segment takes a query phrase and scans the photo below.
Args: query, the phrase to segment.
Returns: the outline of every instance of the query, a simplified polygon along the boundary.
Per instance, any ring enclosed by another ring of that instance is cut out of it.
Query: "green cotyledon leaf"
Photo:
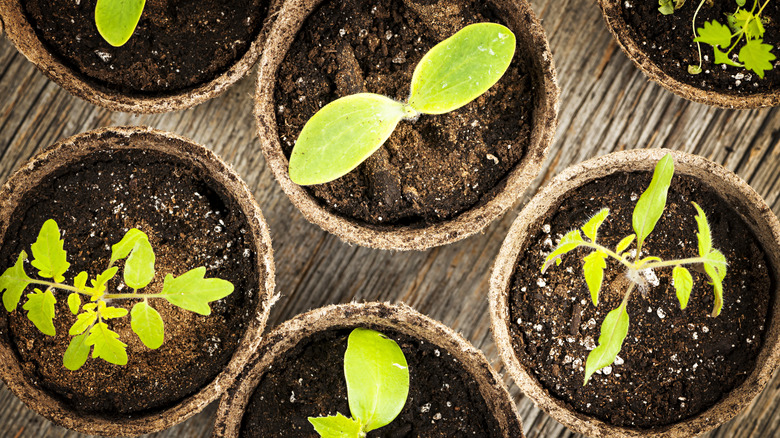
[[[3,292],[3,303],[6,310],[11,313],[17,307],[25,288],[29,285],[32,280],[24,271],[24,263],[27,259],[27,253],[22,251],[17,259],[17,262],[11,267],[5,270],[0,277],[0,292]]]
[[[317,433],[323,438],[359,438],[361,435],[361,425],[359,421],[346,417],[338,412],[336,416],[318,417],[309,417],[308,420],[312,425]]]
[[[501,78],[511,63],[515,51],[516,41],[514,34],[506,27],[495,23],[477,23],[465,27],[449,38],[439,43],[423,56],[413,73],[409,105],[418,112],[429,114],[441,114],[452,111],[465,105],[483,94]]]
[[[138,336],[141,341],[150,349],[157,349],[163,344],[164,338],[164,325],[160,314],[145,301],[141,301],[133,306],[131,313],[131,328]]]
[[[666,204],[667,194],[674,172],[674,162],[671,154],[667,154],[657,163],[650,183],[647,189],[643,192],[638,201],[633,212],[632,221],[633,228],[637,237],[638,246],[640,249],[645,239],[652,231],[662,215]]]
[[[592,375],[596,371],[612,364],[620,351],[628,332],[629,322],[629,316],[626,310],[626,304],[624,301],[619,307],[609,312],[602,323],[599,339],[599,345],[590,352],[586,360],[585,375],[583,386],[586,385]]]
[[[297,140],[290,157],[289,166],[289,177],[295,183],[301,185],[309,185],[326,183],[347,174],[375,152],[391,135],[399,121],[413,114],[402,104],[384,96],[368,93],[361,93],[340,98],[330,103],[321,109],[306,123]]]
[[[155,255],[150,243],[147,239],[141,239],[136,242],[125,263],[124,272],[124,280],[127,285],[134,289],[140,289],[145,287],[153,280],[155,273]]]
[[[396,418],[405,405],[409,389],[409,372],[407,362],[401,349],[395,341],[376,331],[357,327],[350,334],[344,360],[344,371],[347,384],[348,400],[352,416],[360,420],[364,433],[387,425]]]
[[[233,293],[234,287],[229,281],[216,278],[205,279],[206,267],[200,267],[191,270],[178,277],[173,277],[170,273],[165,277],[162,291],[160,295],[172,304],[187,310],[203,315],[210,315],[211,311],[209,303],[223,298]]]
[[[67,261],[67,254],[64,249],[64,242],[60,237],[60,231],[57,224],[54,220],[48,219],[43,225],[38,235],[36,242],[31,245],[33,258],[32,265],[39,270],[39,276],[46,278],[50,278],[59,283],[64,281],[64,274],[71,265]]]
[[[27,301],[22,307],[28,311],[27,316],[42,333],[51,336],[55,336],[56,332],[53,324],[53,320],[55,316],[55,308],[56,300],[51,290],[42,291],[39,289],[35,289],[34,292],[27,295]]]
[[[101,36],[111,45],[117,47],[124,45],[130,38],[133,34],[137,26],[143,11],[145,4],[145,0],[98,0],[95,9],[95,21],[97,29]]]

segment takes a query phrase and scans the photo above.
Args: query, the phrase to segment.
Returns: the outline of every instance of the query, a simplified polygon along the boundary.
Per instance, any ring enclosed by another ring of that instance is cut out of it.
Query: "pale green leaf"
[[[55,336],[56,332],[53,324],[53,320],[55,316],[55,308],[56,300],[52,292],[48,289],[44,292],[36,288],[35,291],[27,295],[27,302],[23,305],[23,309],[27,310],[27,316],[42,333],[51,336]]]
[[[689,270],[681,266],[675,266],[673,270],[673,283],[677,297],[680,303],[680,308],[684,310],[687,306],[693,286],[693,280]]]
[[[155,255],[150,243],[147,239],[139,239],[136,243],[125,263],[124,272],[124,280],[127,285],[134,289],[140,289],[145,287],[153,280],[155,273]]]
[[[718,46],[722,48],[726,48],[730,45],[732,34],[728,26],[722,24],[714,20],[709,22],[705,22],[703,27],[697,29],[698,36],[693,40],[696,42],[700,42],[708,44],[712,46]]]
[[[583,266],[584,274],[592,299],[594,305],[598,307],[598,299],[604,276],[604,270],[606,267],[606,260],[607,254],[600,251],[594,251],[585,257]]]
[[[308,419],[319,435],[323,438],[359,438],[361,435],[361,425],[359,421],[346,417],[338,412],[336,416],[318,417],[309,417]]]
[[[211,311],[208,303],[224,298],[233,292],[234,286],[228,281],[216,278],[204,279],[206,267],[200,267],[191,270],[179,277],[173,277],[170,273],[165,277],[161,297],[166,299],[172,304],[187,310],[203,315],[209,315]]]
[[[727,267],[728,263],[724,255],[717,249],[713,249],[704,257],[710,265],[714,268],[717,273],[719,278],[722,282],[726,275]]]
[[[589,353],[586,362],[584,386],[596,371],[612,364],[620,351],[624,340],[628,333],[629,321],[629,316],[624,302],[619,307],[609,312],[605,318],[601,326],[601,332],[599,338],[599,345]]]
[[[101,36],[110,44],[115,47],[123,46],[132,36],[137,26],[143,11],[145,4],[145,0],[98,0],[95,9],[95,21],[97,29]]]
[[[454,35],[438,44],[425,54],[413,72],[409,105],[419,112],[429,114],[440,114],[452,111],[465,105],[483,94],[501,78],[509,66],[514,55],[516,43],[514,34],[507,27],[494,23],[477,23],[465,27]]]
[[[674,5],[674,1],[672,0],[659,0],[659,6],[658,10],[664,15],[669,15],[673,14],[675,10]]]
[[[24,263],[27,259],[27,253],[22,251],[17,259],[15,265],[5,270],[0,279],[0,292],[4,291],[2,297],[5,308],[8,312],[12,312],[17,306],[25,288],[29,285],[32,280],[24,271]]]
[[[728,54],[722,51],[718,48],[714,46],[714,64],[723,64],[740,67],[743,67],[743,65],[734,61],[730,58]]]
[[[96,279],[91,280],[92,285],[95,290],[99,295],[103,293],[106,289],[107,282],[114,278],[118,271],[118,267],[111,267],[98,275]]]
[[[71,264],[67,262],[67,254],[64,249],[64,241],[60,239],[60,231],[55,220],[49,219],[43,224],[36,241],[31,247],[33,258],[32,265],[39,270],[39,275],[44,278],[51,278],[58,283],[64,281],[64,274]]]
[[[88,334],[84,332],[83,334],[73,337],[70,342],[68,347],[65,352],[63,359],[63,363],[66,368],[72,371],[79,369],[85,363],[88,358],[91,348],[86,342]]]
[[[582,231],[591,241],[595,243],[597,238],[597,233],[599,228],[605,220],[609,214],[609,208],[603,208],[592,217],[586,224],[582,226]]]
[[[67,301],[70,310],[74,315],[78,313],[81,305],[81,299],[78,292],[74,292],[69,295]]]
[[[748,40],[739,52],[739,58],[746,68],[753,71],[762,79],[764,78],[764,72],[773,68],[772,62],[777,58],[771,51],[774,47],[768,44],[764,44],[762,39],[755,39],[753,40]]]
[[[119,340],[119,335],[115,332],[109,329],[106,323],[99,322],[90,329],[89,334],[86,339],[86,344],[94,347],[92,354],[93,358],[101,358],[110,363],[118,365],[126,365],[128,360],[126,349],[127,345]]]
[[[744,9],[738,9],[733,15],[729,14],[726,14],[728,23],[734,33],[744,32],[748,39],[762,38],[765,30],[760,18],[749,11]]]
[[[667,194],[674,172],[674,162],[671,154],[666,154],[656,165],[651,182],[646,190],[640,197],[633,212],[632,223],[633,228],[637,236],[638,244],[640,248],[646,238],[652,231],[662,215],[666,204]]]
[[[368,432],[389,424],[401,411],[406,402],[409,389],[409,372],[407,362],[401,349],[395,341],[378,332],[362,328],[355,328],[348,337],[348,345],[344,358],[344,371],[347,384],[348,400],[352,416],[359,419],[363,426],[363,431]]]
[[[705,214],[698,204],[694,202],[692,202],[698,213],[695,217],[698,228],[697,236],[699,253],[700,257],[705,257],[712,249],[711,231]]]
[[[69,335],[73,336],[78,335],[84,332],[88,328],[96,321],[98,316],[96,312],[92,310],[88,310],[89,304],[84,306],[85,311],[77,315],[77,321],[73,324],[69,330]]]
[[[110,264],[114,263],[118,260],[125,258],[131,253],[139,241],[144,240],[148,241],[148,236],[143,232],[136,228],[132,228],[127,232],[119,242],[111,247],[112,252]]]
[[[560,263],[559,258],[563,255],[575,249],[584,243],[580,231],[575,229],[563,236],[555,250],[548,255],[541,270],[543,274],[552,264],[554,262]]]
[[[163,344],[164,338],[164,325],[160,314],[145,301],[143,301],[134,305],[131,311],[131,328],[138,336],[141,341],[150,349],[157,349]]]
[[[714,303],[711,315],[716,318],[721,312],[723,304],[723,289],[721,276],[714,265],[705,262],[703,265],[706,273],[710,278],[714,291]]]
[[[124,308],[110,307],[107,306],[99,311],[100,317],[103,319],[112,319],[124,317],[128,314],[128,310]],[[102,304],[105,302],[101,301],[99,302]]]
[[[74,287],[82,291],[87,292],[86,285],[88,279],[88,275],[87,272],[81,271],[74,279]]]
[[[626,250],[631,244],[634,240],[636,236],[635,234],[632,234],[622,239],[618,244],[616,248],[616,252],[619,254]]]

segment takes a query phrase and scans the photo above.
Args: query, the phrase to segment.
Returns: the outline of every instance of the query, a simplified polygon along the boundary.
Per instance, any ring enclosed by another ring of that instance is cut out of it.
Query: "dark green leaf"
[[[43,225],[36,241],[31,247],[34,259],[31,264],[39,270],[39,275],[44,278],[50,278],[59,283],[64,281],[64,274],[71,264],[67,262],[67,255],[63,247],[64,241],[60,239],[60,231],[55,220],[49,219]]]
[[[24,290],[32,281],[27,275],[24,270],[24,263],[27,259],[27,253],[22,251],[19,256],[15,265],[5,270],[0,279],[0,292],[4,291],[2,299],[5,307],[8,312],[12,312],[17,306],[20,300]]]
[[[165,277],[161,296],[167,300],[172,304],[197,313],[203,315],[209,315],[211,311],[208,303],[221,299],[231,294],[234,289],[233,285],[228,281],[216,278],[204,279],[206,271],[206,267],[200,267],[189,271],[181,276],[176,278],[169,274]]]

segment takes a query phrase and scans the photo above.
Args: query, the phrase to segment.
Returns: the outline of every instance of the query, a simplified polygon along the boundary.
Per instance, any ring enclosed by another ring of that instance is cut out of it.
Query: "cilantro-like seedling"
[[[696,17],[707,0],[701,0],[693,17],[692,24],[694,40],[697,45],[699,65],[688,65],[689,74],[701,74],[703,60],[701,42],[712,47],[715,64],[719,64],[745,68],[754,72],[763,79],[766,71],[773,69],[773,62],[776,58],[772,45],[764,43],[765,25],[766,19],[760,16],[770,0],[760,5],[759,0],[753,0],[751,9],[745,9],[746,0],[736,0],[737,7],[734,13],[725,15],[726,24],[714,20],[704,23],[703,27],[696,28]],[[670,8],[662,6],[665,0],[659,0],[662,4],[660,11],[666,15]]]
[[[611,258],[621,264],[630,283],[619,306],[607,314],[602,324],[597,347],[590,352],[586,361],[584,384],[586,384],[594,372],[612,364],[620,351],[629,329],[629,316],[627,312],[627,304],[633,290],[638,287],[642,295],[646,297],[648,286],[641,272],[653,269],[672,267],[673,285],[682,310],[686,308],[693,286],[692,275],[685,265],[701,267],[709,278],[714,290],[714,305],[711,316],[715,317],[720,314],[723,304],[723,282],[727,268],[727,260],[721,252],[713,247],[710,229],[705,213],[696,202],[692,203],[697,212],[695,219],[697,223],[698,256],[674,260],[663,260],[659,257],[642,254],[643,245],[661,217],[666,204],[667,194],[674,172],[674,163],[671,155],[667,154],[657,163],[649,186],[639,199],[633,212],[632,223],[634,233],[622,239],[613,250],[598,243],[598,230],[609,215],[609,208],[604,208],[598,212],[579,229],[574,229],[563,236],[558,245],[547,257],[542,268],[543,273],[553,264],[560,265],[562,256],[578,248],[593,250],[584,257],[583,272],[594,305],[598,306],[600,293],[607,259]],[[637,246],[631,251],[627,250],[635,242]]]
[[[125,317],[128,313],[127,309],[110,305],[117,300],[130,299],[141,300],[130,309],[131,328],[148,348],[157,350],[164,342],[164,327],[162,317],[149,303],[150,299],[161,298],[176,306],[203,315],[212,313],[208,303],[224,298],[233,292],[234,286],[226,280],[205,277],[206,267],[195,268],[178,277],[169,274],[165,276],[161,293],[138,293],[155,278],[155,254],[146,234],[135,228],[129,230],[119,242],[111,247],[111,258],[106,269],[90,280],[88,273],[82,271],[75,276],[72,284],[65,284],[65,274],[70,266],[57,222],[49,218],[43,225],[36,240],[31,246],[32,256],[31,265],[38,270],[37,278],[29,277],[23,267],[29,256],[23,250],[15,263],[0,276],[0,290],[6,311],[13,312],[17,307],[26,288],[33,284],[33,292],[28,293],[23,309],[27,311],[27,316],[42,333],[51,336],[57,335],[54,324],[56,299],[54,294],[56,290],[70,292],[67,298],[68,309],[77,317],[67,333],[72,337],[63,359],[64,367],[75,371],[85,363],[91,350],[93,358],[101,358],[112,364],[126,365],[128,360],[125,343],[119,339],[119,334],[111,330],[108,320]],[[124,259],[123,282],[134,291],[127,293],[109,292],[106,285],[117,275],[119,268],[113,264]],[[82,298],[88,302],[82,305]]]
[[[131,38],[138,24],[145,6],[145,0],[98,0],[95,9],[95,23],[98,31],[105,41],[115,47],[119,47],[123,45]]]
[[[391,135],[401,120],[414,120],[421,114],[442,114],[460,108],[483,94],[501,78],[511,63],[515,50],[515,36],[507,27],[493,23],[480,23],[467,26],[426,53],[413,72],[410,95],[407,104],[383,96],[370,93],[361,93],[340,98],[320,109],[304,126],[293,149],[289,164],[289,174],[292,181],[300,185],[308,185],[326,183],[347,174],[374,153]]]
[[[352,417],[350,418],[338,413],[334,416],[318,417],[308,417],[309,421],[322,438],[354,438],[365,437],[368,432],[385,426],[396,418],[405,405],[409,389],[409,370],[404,354],[396,342],[377,331],[356,327],[349,336],[347,349],[344,358],[344,372],[346,380],[348,400]]]

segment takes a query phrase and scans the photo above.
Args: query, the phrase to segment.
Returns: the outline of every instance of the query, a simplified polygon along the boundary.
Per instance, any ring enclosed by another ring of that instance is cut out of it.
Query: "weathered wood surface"
[[[71,96],[38,72],[7,40],[0,38],[0,182],[41,149],[62,138],[101,126],[141,124],[179,133],[208,146],[234,166],[253,190],[271,228],[276,259],[278,292],[283,297],[271,311],[271,327],[303,311],[331,303],[365,300],[403,301],[463,333],[476,347],[481,348],[500,372],[502,367],[490,334],[487,295],[490,268],[508,229],[520,208],[542,183],[570,164],[620,149],[663,146],[700,154],[721,163],[747,180],[767,201],[776,213],[780,212],[780,109],[737,111],[716,109],[682,100],[647,80],[621,53],[603,24],[597,5],[591,0],[532,0],[533,8],[543,21],[554,54],[561,90],[560,125],[543,171],[515,208],[480,234],[453,245],[422,252],[401,253],[377,251],[347,245],[304,220],[275,183],[259,151],[251,109],[254,77],[246,78],[218,98],[191,110],[161,115],[141,116],[105,111]],[[780,378],[775,378],[750,409],[708,436],[717,437],[759,437],[780,436]],[[0,435],[10,437],[74,437],[82,435],[60,428],[29,410],[0,383]],[[567,437],[575,435],[537,409],[510,383],[528,437]],[[155,437],[208,437],[216,408],[214,404],[190,420]]]

